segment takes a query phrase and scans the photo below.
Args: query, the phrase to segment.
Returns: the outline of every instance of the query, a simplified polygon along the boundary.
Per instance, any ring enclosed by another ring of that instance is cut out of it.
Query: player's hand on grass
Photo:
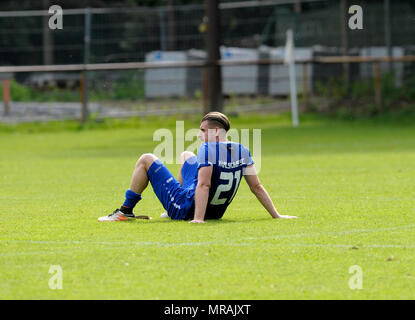
[[[188,223],[207,223],[205,221],[201,220],[193,220]]]

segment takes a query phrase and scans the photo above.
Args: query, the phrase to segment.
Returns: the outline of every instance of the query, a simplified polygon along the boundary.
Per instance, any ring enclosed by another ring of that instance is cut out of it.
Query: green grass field
[[[260,179],[272,197],[280,213],[299,216],[298,220],[273,220],[250,192],[244,181],[223,219],[202,225],[159,219],[163,209],[149,186],[135,213],[150,215],[154,219],[120,223],[99,223],[96,219],[120,206],[136,161],[141,153],[152,152],[157,143],[151,140],[155,129],[174,125],[173,119],[127,122],[124,129],[121,121],[111,129],[99,126],[86,130],[75,130],[71,124],[64,130],[47,130],[48,126],[32,125],[29,129],[1,130],[0,138],[0,299],[370,299],[414,299],[415,290],[415,126],[410,124],[359,122],[333,122],[312,117],[302,119],[301,128],[291,128],[285,116],[231,118],[234,128],[262,128],[262,161]],[[51,290],[48,285],[51,265],[60,265],[63,271],[63,290]],[[355,290],[349,288],[349,267],[359,265],[362,270],[363,289]],[[197,119],[188,119],[185,128],[198,127]],[[179,165],[168,165],[176,176]]]

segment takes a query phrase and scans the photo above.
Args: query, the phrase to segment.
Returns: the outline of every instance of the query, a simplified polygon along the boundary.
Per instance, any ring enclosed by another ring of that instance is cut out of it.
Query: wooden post
[[[308,108],[308,64],[304,63],[303,64],[303,101],[304,109],[307,110]]]
[[[4,79],[3,82],[3,93],[4,111],[4,115],[7,116],[10,114],[10,80],[8,79]]]
[[[208,78],[208,72],[207,67],[204,67],[202,70],[202,91],[203,109],[203,113],[204,115],[208,113],[209,111],[209,101]]]
[[[219,0],[205,0],[205,8],[207,19],[206,48],[207,46],[207,59],[209,64],[208,69],[207,82],[208,80],[209,111],[217,111],[221,112],[223,109],[222,84],[221,66],[217,64],[217,61],[221,59],[220,52],[220,19]]]
[[[294,11],[297,13],[301,13],[302,9],[301,2],[301,0],[294,0]]]
[[[381,111],[382,107],[382,90],[381,75],[380,62],[374,62],[373,64],[374,76],[374,80],[375,98],[375,102],[376,108],[378,112]]]

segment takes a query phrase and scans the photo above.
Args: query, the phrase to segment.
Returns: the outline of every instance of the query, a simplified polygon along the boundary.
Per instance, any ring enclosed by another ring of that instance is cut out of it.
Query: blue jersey
[[[241,144],[233,142],[209,142],[202,144],[197,155],[198,169],[205,166],[213,166],[211,184],[208,202],[205,215],[205,219],[218,219],[222,217],[228,206],[232,201],[238,189],[243,173],[244,168],[254,163],[249,150]]]

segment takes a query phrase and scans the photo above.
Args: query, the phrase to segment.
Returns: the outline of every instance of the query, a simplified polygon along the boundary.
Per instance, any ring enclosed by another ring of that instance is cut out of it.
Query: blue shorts
[[[147,173],[155,194],[158,198],[167,212],[170,218],[177,220],[184,220],[193,219],[194,213],[194,195],[197,183],[198,164],[195,157],[187,159],[182,168],[181,172],[183,179],[183,186],[182,186],[163,163],[162,161],[158,159],[152,163]]]

